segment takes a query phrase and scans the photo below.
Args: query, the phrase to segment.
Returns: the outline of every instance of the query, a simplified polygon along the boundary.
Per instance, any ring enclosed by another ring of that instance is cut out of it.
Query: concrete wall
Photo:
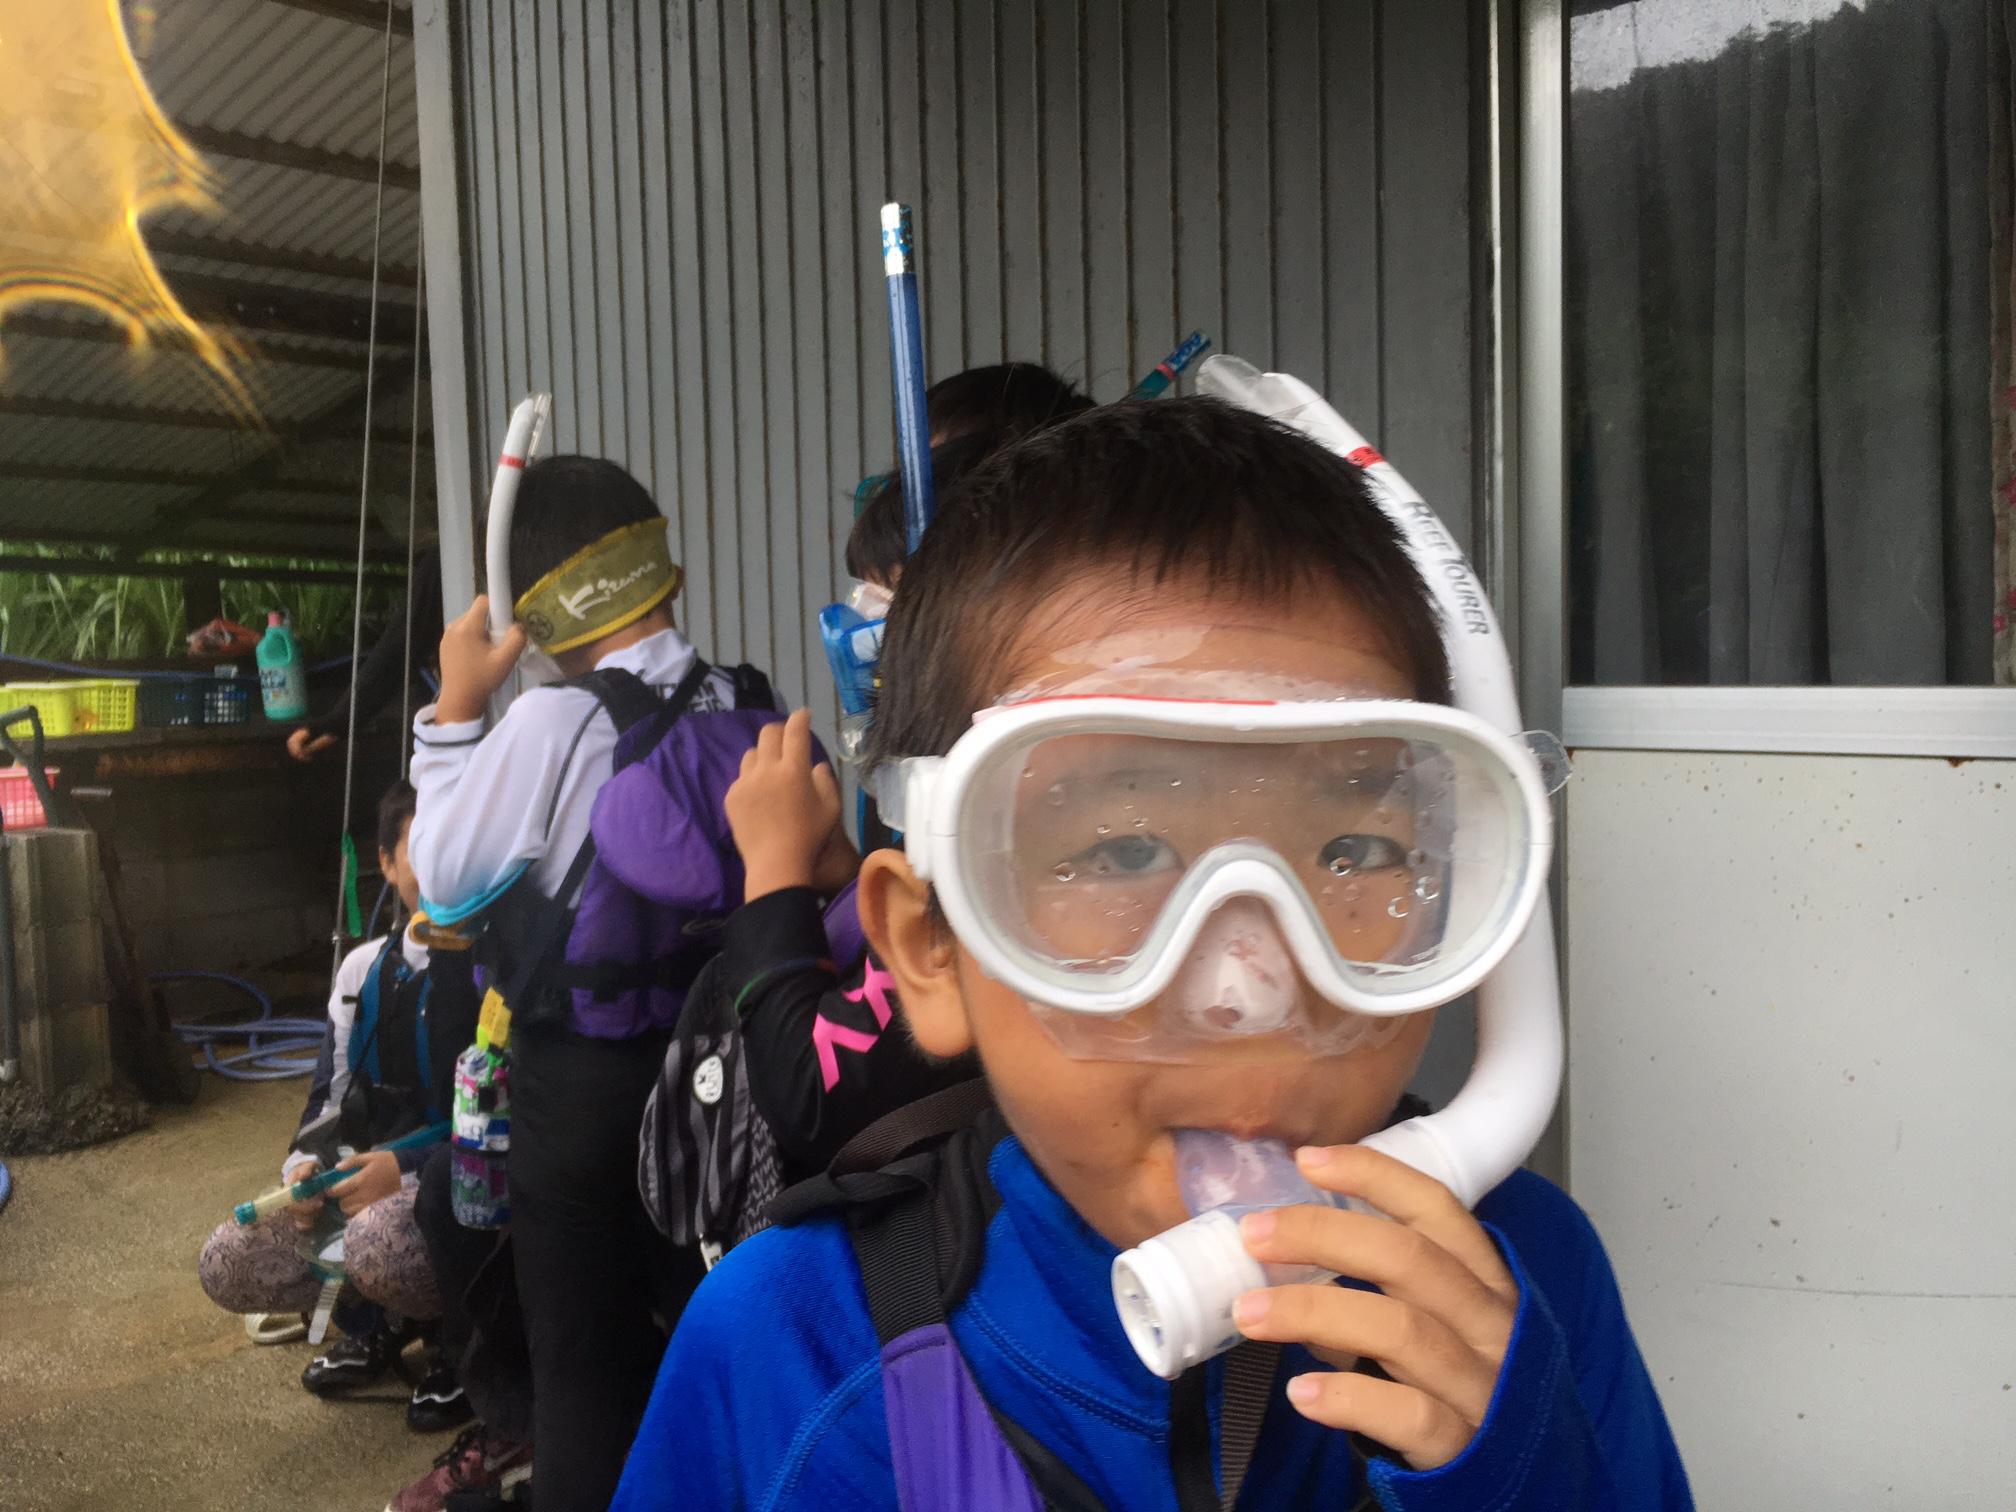
[[[2006,1509],[2016,1482],[2016,1204],[2009,1200],[2009,1153],[2016,1148],[2016,928],[2016,762],[1583,750],[1566,801],[1570,1032],[1569,1158],[1574,1190],[1603,1233],[1704,1509],[1856,1507]]]

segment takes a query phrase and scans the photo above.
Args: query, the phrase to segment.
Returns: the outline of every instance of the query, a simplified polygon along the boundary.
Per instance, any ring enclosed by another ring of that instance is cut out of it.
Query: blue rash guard
[[[714,1270],[688,1305],[667,1354],[611,1512],[701,1508],[785,1512],[896,1508],[877,1339],[843,1221],[827,1217],[754,1236]],[[1519,1284],[1520,1301],[1510,1347],[1483,1426],[1461,1457],[1429,1473],[1374,1459],[1370,1473],[1378,1503],[1389,1512],[1664,1512],[1692,1507],[1684,1472],[1598,1238],[1584,1214],[1551,1182],[1521,1171],[1487,1196],[1477,1209]],[[1109,1270],[1116,1251],[1058,1196],[1011,1135],[995,1146],[987,1166],[1002,1203],[989,1224],[981,1270],[949,1322],[970,1369],[993,1409],[1020,1424],[1086,1483],[1107,1508],[1176,1512],[1170,1449],[1171,1388],[1139,1364],[1112,1305]],[[1349,1508],[1364,1489],[1346,1435],[1302,1419],[1278,1391],[1264,1421],[1239,1498],[1240,1508]],[[1277,1383],[1319,1364],[1298,1348],[1286,1349]],[[1222,1360],[1207,1365],[1215,1440]]]

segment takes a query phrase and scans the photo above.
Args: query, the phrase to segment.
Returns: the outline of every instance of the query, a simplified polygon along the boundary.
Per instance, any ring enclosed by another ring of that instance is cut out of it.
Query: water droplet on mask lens
[[[1053,871],[1053,875],[1059,882],[1068,882],[1074,879],[1076,875],[1075,867],[1066,862],[1057,865]]]
[[[1350,875],[1356,867],[1352,858],[1347,855],[1341,855],[1328,862],[1328,869],[1333,875],[1341,877]]]
[[[1055,783],[1046,791],[1046,800],[1050,806],[1061,806],[1065,800],[1064,784],[1060,783]]]
[[[1182,780],[1179,778],[1170,779],[1169,786],[1172,788],[1180,788],[1182,785]]]
[[[1102,823],[1096,826],[1095,831],[1099,836],[1105,836],[1111,834],[1111,826]]]
[[[1413,889],[1414,895],[1422,901],[1429,902],[1439,898],[1441,889],[1437,878],[1425,875],[1416,879]]]
[[[1389,916],[1395,919],[1402,919],[1408,916],[1411,910],[1411,906],[1406,898],[1402,897],[1393,899],[1389,904],[1387,910]]]
[[[1132,827],[1138,830],[1147,828],[1147,821],[1145,817],[1137,817],[1132,822]]]
[[[1020,777],[1024,780],[1032,778],[1036,775],[1033,767],[1026,767],[1020,772]]]

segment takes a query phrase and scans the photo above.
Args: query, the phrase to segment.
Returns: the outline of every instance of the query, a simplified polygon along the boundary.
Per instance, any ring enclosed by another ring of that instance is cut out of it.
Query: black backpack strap
[[[773,710],[778,707],[774,689],[766,673],[752,664],[745,663],[735,666],[730,672],[733,688],[733,708]]]
[[[599,668],[567,680],[559,685],[579,688],[592,694],[612,720],[619,734],[657,713],[664,702],[642,678],[627,668]]]
[[[928,1142],[938,1140],[969,1126],[994,1105],[985,1078],[976,1077],[942,1089],[888,1113],[856,1134],[834,1157],[829,1168],[836,1173],[874,1171]]]

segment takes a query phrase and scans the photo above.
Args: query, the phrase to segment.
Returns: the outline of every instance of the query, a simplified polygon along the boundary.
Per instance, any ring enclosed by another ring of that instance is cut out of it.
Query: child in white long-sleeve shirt
[[[522,586],[510,632],[493,643],[483,597],[444,632],[440,699],[416,718],[412,776],[420,797],[411,850],[429,915],[443,924],[486,913],[479,958],[512,1005],[511,1241],[533,1372],[534,1429],[541,1508],[606,1507],[664,1344],[654,1318],[673,1318],[699,1276],[698,1262],[673,1252],[646,1220],[635,1190],[637,1129],[683,991],[663,937],[681,935],[650,899],[620,892],[596,858],[590,820],[597,796],[620,762],[652,750],[681,718],[775,702],[759,673],[709,668],[672,620],[681,570],[670,561],[665,520],[645,488],[613,462],[560,455],[525,469],[509,543],[512,580]],[[525,692],[492,727],[485,710],[531,640],[555,659],[567,680]],[[719,807],[693,784],[693,808]]]

